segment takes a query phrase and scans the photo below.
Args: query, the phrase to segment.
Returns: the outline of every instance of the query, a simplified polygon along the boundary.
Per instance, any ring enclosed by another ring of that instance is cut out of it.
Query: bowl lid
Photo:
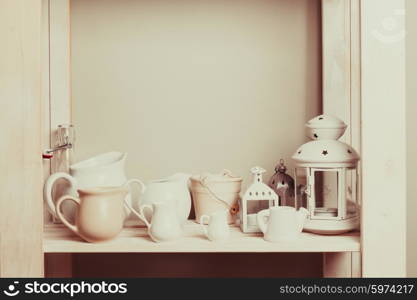
[[[347,126],[342,120],[334,116],[328,115],[319,115],[306,123],[306,126],[310,128],[346,128]]]
[[[298,166],[309,167],[355,167],[360,158],[359,155],[352,147],[347,144],[337,140],[314,140],[306,143],[299,147],[292,157]]]

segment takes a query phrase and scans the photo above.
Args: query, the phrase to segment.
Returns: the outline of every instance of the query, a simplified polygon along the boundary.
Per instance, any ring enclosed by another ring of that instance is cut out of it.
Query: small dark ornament
[[[279,202],[281,206],[292,205],[289,202],[289,200],[294,198],[294,179],[290,175],[286,174],[287,169],[282,158],[279,163],[275,168],[275,173],[270,179],[268,184],[276,193],[279,197]]]

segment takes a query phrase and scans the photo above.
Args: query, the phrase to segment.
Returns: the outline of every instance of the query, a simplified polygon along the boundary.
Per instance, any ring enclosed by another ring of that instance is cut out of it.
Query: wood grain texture
[[[151,278],[226,278],[301,278],[317,278],[322,276],[321,269],[321,253],[205,253],[120,253],[90,253],[74,255],[75,266],[74,271],[74,277],[99,277],[124,278],[128,277]]]
[[[49,20],[50,24],[50,92],[51,98],[50,102],[51,118],[51,133],[53,139],[57,125],[71,123],[71,87],[70,80],[71,76],[70,33],[70,0],[52,0],[50,4]],[[52,138],[52,144],[56,143]]]
[[[362,229],[362,272],[364,277],[401,277],[406,275],[406,146],[405,105],[406,101],[405,88],[405,13],[403,0],[367,0],[361,2],[361,38],[362,68],[361,72],[362,98],[362,160],[363,174]],[[392,28],[387,26],[388,22],[396,25]]]
[[[351,64],[350,14],[350,0],[322,0],[322,43],[323,63],[322,67],[323,85],[323,112],[329,114],[337,116],[350,125],[350,90],[351,80],[350,76]],[[349,128],[341,139],[345,141],[350,141],[351,132]]]
[[[49,253],[45,255],[45,277],[54,278],[69,278],[73,277],[73,255],[68,253]]]
[[[161,243],[155,243],[149,237],[145,228],[136,227],[124,229],[117,239],[108,242],[91,244],[83,241],[62,225],[48,225],[45,227],[44,244],[44,251],[47,253],[61,253],[65,252],[78,253],[107,253],[111,252],[126,253],[204,253],[221,252],[246,253],[251,252],[255,253],[276,252],[344,252],[359,251],[360,247],[359,241],[359,237],[357,233],[351,233],[343,235],[327,236],[305,233],[296,241],[281,243],[274,243],[266,242],[260,234],[243,234],[239,228],[235,227],[231,227],[231,236],[228,241],[220,243],[214,243],[207,240],[203,235],[201,226],[193,221],[188,221],[184,230],[184,237],[173,242]]]
[[[341,253],[323,253],[323,277],[328,278],[348,278],[352,277],[351,268],[352,262],[351,257],[351,253],[347,252]]]
[[[41,112],[42,146],[42,150],[51,147],[50,120],[51,115],[50,112],[50,80],[49,63],[50,55],[49,38],[49,0],[42,0],[42,16],[41,41],[42,45],[41,52],[41,59],[42,77],[41,81],[42,85],[41,91],[42,107]],[[50,176],[51,170],[51,160],[47,159],[43,159],[43,177],[44,181]],[[45,205],[44,207],[44,222],[51,222],[51,216]]]
[[[48,25],[44,27],[43,36],[47,41],[45,53],[47,57],[44,61],[43,68],[45,71],[43,88],[49,92],[43,98],[44,109],[43,132],[44,148],[49,148],[56,145],[56,130],[58,125],[71,123],[71,105],[70,62],[70,0],[43,0],[43,23]],[[46,257],[45,272],[47,277],[72,277],[72,254],[51,254]],[[59,171],[68,172],[68,163],[62,160],[68,156],[56,153],[51,161],[44,162],[48,169],[45,168],[44,175],[44,181],[51,173]],[[57,221],[52,219],[50,214],[45,208],[46,222]],[[62,193],[59,188],[58,182],[55,191],[55,198],[59,197]]]
[[[323,113],[336,116],[343,120],[349,126],[341,140],[351,145],[360,152],[361,129],[360,118],[361,114],[360,107],[360,31],[360,19],[359,0],[322,0],[322,7],[323,74]],[[323,272],[325,276],[339,275],[343,277],[343,274],[351,276],[353,267],[357,270],[361,270],[361,265],[351,266],[355,263],[360,263],[360,260],[352,260],[352,255],[342,255],[324,254]],[[352,186],[352,177],[347,177],[346,182],[348,186]],[[360,203],[360,188],[359,186],[358,200]],[[340,269],[337,270],[338,265]]]
[[[72,123],[71,112],[71,86],[70,82],[71,72],[70,57],[71,59],[70,46],[70,0],[55,0],[49,2],[49,71],[50,75],[49,80],[49,89],[50,97],[49,101],[50,121],[49,127],[50,133],[50,141],[51,147],[57,146],[57,136],[56,134],[58,125]],[[51,161],[51,173],[60,172],[69,172],[69,165],[67,151],[54,152],[54,157]],[[59,180],[55,186],[54,195],[54,200],[63,195],[63,191],[68,184]]]
[[[362,259],[361,252],[351,252],[351,277],[354,278],[358,278],[362,277]]]
[[[0,60],[0,97],[2,105],[0,116],[1,127],[0,160],[0,180],[1,184],[0,193],[0,210],[2,214],[0,221],[0,277],[36,277],[43,276],[42,232],[43,224],[41,135],[41,0],[26,1],[22,0],[5,0],[0,2],[0,34],[2,41]]]
[[[407,166],[417,166],[417,140],[415,136],[417,125],[417,100],[417,83],[416,85],[417,72],[417,1],[411,0],[406,0],[406,10],[407,14],[406,23],[407,34],[406,39],[406,49],[407,55],[406,59],[407,65],[407,137]],[[417,210],[417,185],[415,184],[417,177],[417,168],[413,167],[407,168],[407,199],[408,197],[407,211],[407,277],[417,277],[417,238],[417,218],[414,217]]]
[[[339,253],[323,253],[323,277],[328,278],[357,278],[361,277],[361,252],[341,252]]]

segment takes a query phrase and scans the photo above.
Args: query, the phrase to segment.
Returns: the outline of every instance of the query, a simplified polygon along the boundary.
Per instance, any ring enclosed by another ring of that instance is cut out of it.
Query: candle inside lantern
[[[314,215],[318,217],[337,217],[337,209],[335,208],[316,208],[314,211]]]
[[[257,214],[248,214],[247,217],[248,225],[251,226],[257,226]]]

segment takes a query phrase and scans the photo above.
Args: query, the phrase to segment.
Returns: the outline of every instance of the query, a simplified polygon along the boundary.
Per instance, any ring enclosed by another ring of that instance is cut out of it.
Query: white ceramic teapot
[[[125,163],[127,154],[118,152],[110,152],[101,154],[80,162],[74,164],[70,166],[70,174],[62,172],[55,173],[50,176],[45,183],[44,188],[44,198],[47,203],[48,209],[53,216],[57,217],[56,210],[55,200],[52,195],[53,187],[56,181],[60,179],[66,179],[70,184],[70,189],[63,194],[68,194],[77,197],[77,189],[82,189],[94,187],[113,187],[127,185],[134,182],[141,185],[140,181],[133,179],[128,181],[125,174]],[[76,205],[68,201],[62,207],[62,211],[67,220],[74,221]],[[127,197],[128,201],[131,203],[130,193]],[[125,208],[126,215],[129,215],[129,210]]]
[[[257,215],[258,226],[264,234],[264,239],[271,242],[278,242],[296,239],[302,231],[306,219],[308,215],[308,210],[302,207],[297,211],[294,207],[284,206],[275,206],[268,209],[260,211]]]
[[[185,223],[189,216],[191,209],[191,196],[189,188],[189,179],[192,175],[181,173],[177,173],[167,178],[148,182],[142,190],[142,194],[139,198],[139,203],[135,203],[134,207],[141,207],[144,205],[151,205],[154,203],[164,202],[173,204],[172,208],[176,211],[178,219],[181,225]],[[144,216],[150,219],[151,217],[150,213],[147,211]]]

